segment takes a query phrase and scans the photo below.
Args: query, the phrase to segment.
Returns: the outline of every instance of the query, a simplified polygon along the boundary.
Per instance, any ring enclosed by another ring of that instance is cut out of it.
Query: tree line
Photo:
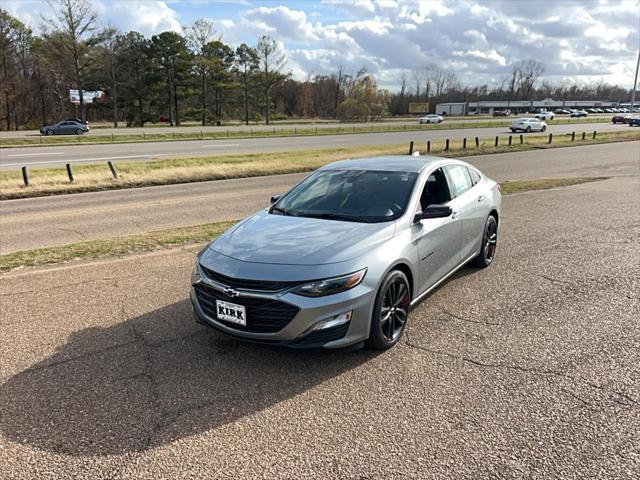
[[[369,121],[388,115],[407,115],[409,102],[429,102],[432,112],[437,102],[501,99],[532,99],[547,98],[621,100],[629,96],[626,90],[603,82],[583,86],[567,83],[553,84],[542,79],[544,64],[531,60],[514,64],[510,76],[496,87],[464,85],[454,73],[443,70],[434,64],[402,73],[397,91],[392,92],[378,87],[373,76],[365,69],[355,72],[346,72],[340,67],[332,74],[309,76],[303,81],[294,80],[286,69],[286,58],[282,46],[275,38],[263,34],[252,46],[244,43],[234,48],[225,43],[210,21],[199,19],[179,33],[166,31],[148,38],[136,31],[121,32],[112,27],[102,27],[88,0],[49,0],[50,12],[44,16],[40,35],[34,35],[30,28],[0,8],[0,126],[8,130],[46,124],[71,115],[111,121],[116,127],[121,121],[130,126],[162,121],[178,126],[184,121],[197,121],[203,125],[219,125],[230,119],[266,123],[291,117]],[[106,91],[106,101],[94,105],[84,93],[93,90]],[[79,90],[79,104],[74,107],[69,98],[69,89]]]

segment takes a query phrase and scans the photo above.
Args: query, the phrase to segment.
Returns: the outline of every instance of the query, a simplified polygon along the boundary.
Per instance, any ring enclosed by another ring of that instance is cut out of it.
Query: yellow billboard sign
[[[428,113],[429,109],[429,103],[427,102],[410,102],[409,105],[408,109],[408,113],[413,114],[415,114]]]

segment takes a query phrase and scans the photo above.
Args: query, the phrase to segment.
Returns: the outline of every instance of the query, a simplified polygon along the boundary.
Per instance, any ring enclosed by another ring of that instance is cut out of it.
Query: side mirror
[[[283,195],[277,194],[272,196],[271,197],[270,201],[272,205],[278,201],[282,196]]]
[[[440,218],[444,218],[452,215],[452,209],[448,206],[443,205],[439,204],[433,204],[428,206],[425,210],[416,214],[414,218],[414,223],[418,222],[425,219]]]

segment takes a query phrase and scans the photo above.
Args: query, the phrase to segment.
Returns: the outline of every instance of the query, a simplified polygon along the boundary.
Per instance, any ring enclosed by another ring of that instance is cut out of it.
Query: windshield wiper
[[[370,223],[370,220],[366,217],[354,216],[339,214],[332,212],[321,212],[315,213],[311,212],[307,213],[300,213],[300,216],[315,218],[334,220],[340,220],[365,223]]]
[[[271,208],[270,213],[277,212],[278,212],[285,216],[292,215],[288,211],[282,208],[274,206],[274,207]]]

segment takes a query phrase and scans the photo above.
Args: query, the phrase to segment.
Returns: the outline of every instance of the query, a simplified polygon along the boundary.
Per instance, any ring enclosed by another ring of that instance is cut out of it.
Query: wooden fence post
[[[74,183],[75,181],[75,180],[71,165],[70,163],[66,163],[66,168],[68,176],[70,183]]]
[[[22,174],[24,186],[27,187],[30,185],[29,177],[28,172],[28,168],[27,166],[23,166],[22,169]]]

